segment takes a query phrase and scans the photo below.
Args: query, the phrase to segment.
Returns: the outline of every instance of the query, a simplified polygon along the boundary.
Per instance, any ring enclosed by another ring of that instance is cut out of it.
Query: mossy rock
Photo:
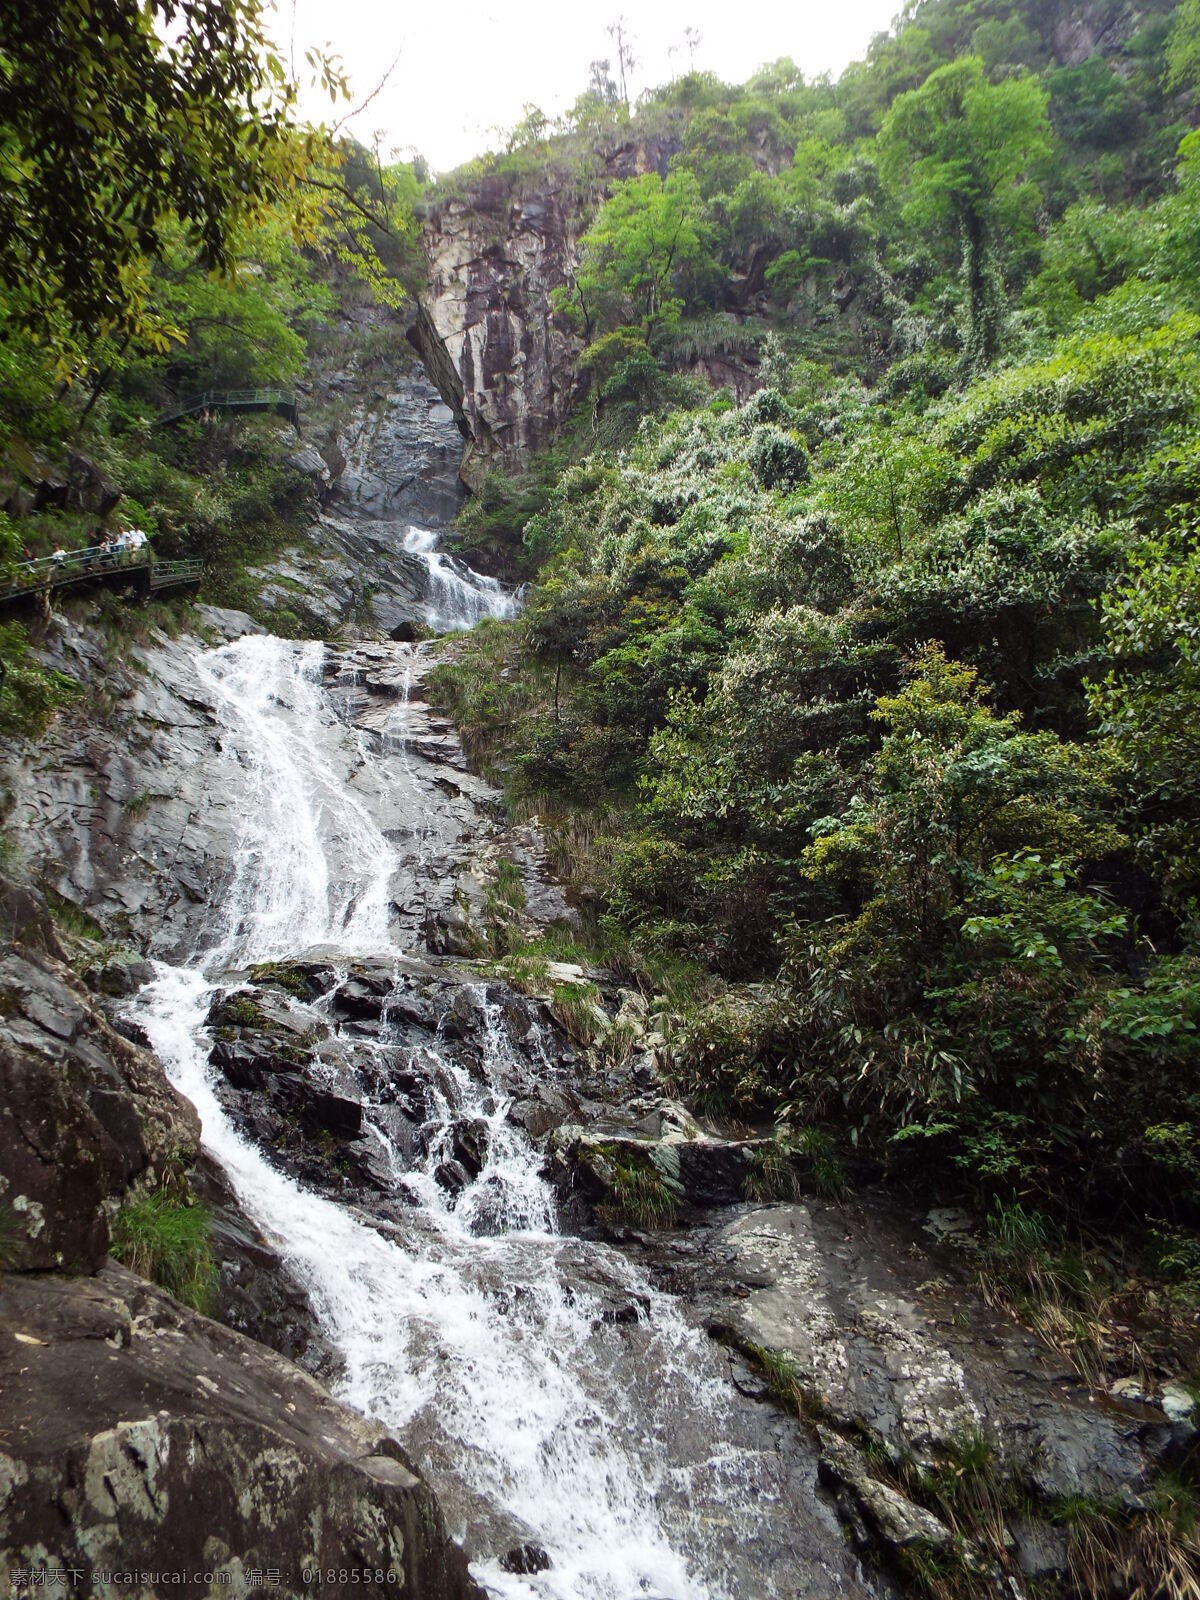
[[[282,962],[264,962],[250,968],[250,975],[256,983],[280,989],[294,998],[306,1001],[315,1000],[326,992],[313,970],[297,964]]]

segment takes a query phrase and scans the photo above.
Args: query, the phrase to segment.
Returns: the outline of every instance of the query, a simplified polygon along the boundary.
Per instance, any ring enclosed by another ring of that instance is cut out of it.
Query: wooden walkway
[[[252,390],[210,390],[193,396],[180,403],[176,408],[163,413],[156,420],[156,426],[168,425],[189,416],[217,410],[234,412],[271,411],[286,418],[295,425],[298,419],[296,396],[293,391],[271,388]]]
[[[137,550],[116,552],[101,545],[17,564],[6,577],[0,579],[0,606],[60,591],[97,583],[113,586],[136,586],[143,595],[198,586],[203,572],[203,562],[196,560],[156,561],[146,545]]]

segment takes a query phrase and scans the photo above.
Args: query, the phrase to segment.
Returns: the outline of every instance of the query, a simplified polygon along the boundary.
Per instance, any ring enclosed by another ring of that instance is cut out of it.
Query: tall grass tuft
[[[211,1309],[216,1289],[216,1269],[209,1242],[210,1216],[206,1206],[188,1202],[175,1191],[161,1189],[132,1196],[120,1207],[111,1229],[111,1254],[126,1266],[162,1287],[188,1306],[205,1314]]]

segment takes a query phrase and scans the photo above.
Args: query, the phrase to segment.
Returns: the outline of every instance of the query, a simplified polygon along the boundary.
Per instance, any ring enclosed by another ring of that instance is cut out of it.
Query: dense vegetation
[[[442,677],[469,734],[521,804],[555,817],[564,860],[599,890],[596,938],[676,1009],[679,1086],[704,1105],[837,1130],[863,1157],[990,1201],[1154,1223],[1185,1274],[1200,1266],[1171,1232],[1200,1213],[1200,1110],[1194,1086],[1200,1001],[1195,505],[1200,387],[1200,134],[1191,132],[1200,72],[1195,5],[1074,13],[1017,0],[922,0],[835,84],[779,61],[739,88],[693,71],[629,107],[604,62],[560,128],[532,108],[504,151],[445,179],[435,193],[466,192],[482,175],[518,191],[555,177],[588,219],[558,311],[581,335],[588,396],[557,446],[520,481],[486,485],[465,522],[520,534],[521,560],[537,579],[521,622],[485,632]],[[83,0],[46,21],[13,15],[0,68],[7,218],[0,328],[3,559],[91,540],[105,518],[146,527],[160,555],[202,555],[212,597],[254,604],[244,567],[293,537],[313,508],[311,481],[288,460],[295,440],[273,420],[211,419],[155,428],[174,398],[202,388],[295,384],[357,299],[399,300],[414,271],[411,235],[425,179],[294,121],[295,88],[265,41],[257,0],[188,9],[177,35],[154,29],[155,12],[114,0],[104,67]],[[73,691],[37,667],[19,621],[4,626],[0,727],[30,732]],[[605,164],[618,143],[644,151],[653,170],[614,183]],[[72,74],[97,87],[85,117],[60,87]],[[725,373],[755,392],[743,403],[712,383]],[[153,91],[137,107],[120,86],[146,77]]]
[[[1066,9],[926,0],[837,83],[807,83],[784,61],[737,91],[693,73],[643,103],[626,130],[674,149],[665,170],[618,185],[596,208],[561,308],[583,335],[592,391],[562,446],[525,484],[486,491],[470,517],[518,522],[538,580],[519,624],[485,630],[441,679],[480,757],[504,774],[513,803],[551,817],[566,861],[599,889],[597,944],[676,1008],[679,1086],[703,1106],[834,1130],[864,1159],[976,1200],[1137,1227],[1181,1279],[1200,1266],[1189,1232],[1200,1218],[1200,905],[1196,506],[1200,385],[1200,136],[1190,133],[1198,74],[1195,7],[1148,6],[1115,48],[1061,65]],[[624,106],[595,92],[557,144],[540,125],[491,168],[519,186],[542,151],[588,178],[583,129],[626,126]],[[719,357],[759,386],[743,405],[690,376]]]
[[[539,813],[592,913],[582,950],[553,935],[531,953],[513,929],[521,875],[502,861],[484,899],[491,950],[517,979],[551,954],[596,957],[646,988],[675,1087],[703,1111],[778,1128],[756,1155],[748,1197],[795,1197],[797,1152],[826,1196],[882,1173],[985,1214],[975,1247],[989,1286],[1087,1368],[1121,1315],[1128,1340],[1179,1335],[1168,1364],[1194,1372],[1200,1281],[1200,149],[1200,0],[1034,4],[1034,0],[916,0],[836,84],[777,61],[740,87],[692,71],[629,107],[623,46],[558,126],[531,107],[506,148],[431,186],[419,166],[392,166],[295,116],[297,87],[267,40],[260,0],[69,0],[44,11],[0,0],[0,564],[93,540],[103,526],[140,524],[161,556],[201,556],[207,597],[258,608],[251,566],[297,536],[314,510],[312,482],[279,421],[210,416],[155,425],[195,390],[292,386],[348,358],[393,370],[404,326],[354,312],[398,303],[415,280],[414,215],[421,197],[556,188],[582,221],[577,267],[554,310],[578,334],[587,396],[557,442],[516,481],[495,474],[464,515],[464,536],[510,539],[509,565],[534,579],[521,619],[456,642],[438,676],[475,756],[504,778],[513,808]],[[1195,1444],[1170,1482],[1135,1504],[1069,1508],[1095,1553],[1078,1590],[1195,1595]],[[214,1292],[207,1215],[174,1169],[113,1216],[114,1253],[201,1309]],[[36,625],[14,616],[0,625],[0,736],[33,735],[82,688],[38,662]],[[985,1538],[998,1536],[986,1455],[936,1480],[893,1460],[906,1488]],[[611,1220],[670,1226],[677,1203],[649,1171],[621,1171]],[[608,1050],[596,1028],[597,987],[558,984],[549,1006],[575,1044]],[[917,1577],[929,1594],[992,1592],[975,1570]],[[264,618],[280,633],[312,628],[301,597]],[[88,938],[90,919],[63,901],[57,919]],[[337,96],[337,68],[315,57],[309,68]],[[1137,1306],[1117,1256],[1135,1251]],[[97,625],[132,632],[102,600]]]

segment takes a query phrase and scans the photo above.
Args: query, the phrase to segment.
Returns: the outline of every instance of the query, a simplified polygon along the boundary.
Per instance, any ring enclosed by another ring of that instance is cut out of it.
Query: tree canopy
[[[978,56],[949,63],[932,72],[921,87],[900,95],[891,107],[878,136],[882,168],[900,198],[910,225],[950,235],[961,249],[969,302],[970,336],[974,352],[985,360],[996,354],[1000,300],[989,277],[996,272],[993,256],[1002,236],[1029,235],[1040,194],[1032,175],[1050,151],[1046,90],[1033,75],[1020,73],[990,83]]]
[[[83,338],[135,329],[146,298],[147,262],[160,256],[178,229],[202,266],[220,273],[234,268],[240,231],[256,222],[297,176],[310,150],[293,121],[294,89],[265,32],[260,0],[68,0],[48,8],[4,0],[0,10],[0,272],[23,290],[29,323],[44,334],[54,325]]]
[[[590,332],[599,313],[614,307],[616,322],[638,320],[646,331],[677,320],[685,305],[685,275],[703,259],[707,231],[701,217],[696,181],[688,172],[677,172],[663,180],[654,172],[618,185],[580,241],[580,264],[575,276],[575,304]]]

